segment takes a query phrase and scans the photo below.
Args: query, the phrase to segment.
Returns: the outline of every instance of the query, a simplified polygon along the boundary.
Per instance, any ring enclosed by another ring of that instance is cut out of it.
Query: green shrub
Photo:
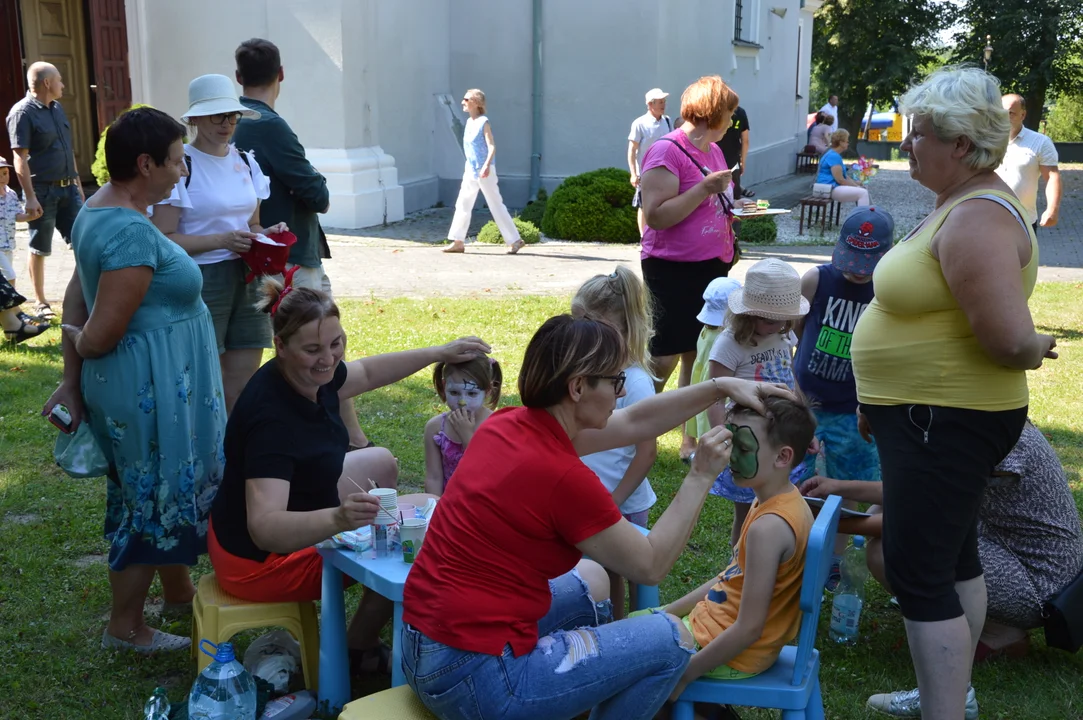
[[[97,145],[94,159],[91,167],[91,171],[99,187],[107,183],[110,178],[106,164],[105,155],[105,138],[108,126],[101,133]],[[153,107],[145,104],[135,104],[121,112],[121,114],[130,110],[143,107]]]
[[[512,218],[524,243],[528,245],[540,242],[540,232],[536,225],[531,222],[523,220],[520,218]],[[504,243],[504,239],[494,221],[490,220],[481,229],[478,234],[477,238],[479,242],[494,244],[500,244]]]
[[[778,232],[774,217],[766,216],[755,218],[742,219],[738,237],[741,243],[750,244],[770,244],[776,241]]]
[[[536,200],[530,203],[519,213],[518,217],[523,220],[532,223],[540,229],[542,221],[547,205],[548,195],[544,188],[540,189]]]
[[[634,192],[628,171],[617,168],[605,168],[566,178],[547,201],[541,228],[547,236],[566,240],[634,243],[640,240],[635,210],[631,205]]]

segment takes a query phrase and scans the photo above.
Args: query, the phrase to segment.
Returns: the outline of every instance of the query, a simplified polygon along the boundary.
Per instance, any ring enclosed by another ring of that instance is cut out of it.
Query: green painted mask
[[[734,476],[746,479],[754,478],[758,472],[758,453],[760,446],[757,436],[751,427],[746,425],[739,426],[734,424],[726,424],[726,428],[733,434],[733,443],[730,461],[730,468]]]

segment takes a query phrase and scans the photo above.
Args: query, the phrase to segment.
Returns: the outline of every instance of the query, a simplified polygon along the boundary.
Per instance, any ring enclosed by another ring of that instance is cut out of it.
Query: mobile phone
[[[48,420],[63,433],[70,434],[72,430],[72,419],[70,413],[65,406],[57,404],[50,412],[48,416]]]

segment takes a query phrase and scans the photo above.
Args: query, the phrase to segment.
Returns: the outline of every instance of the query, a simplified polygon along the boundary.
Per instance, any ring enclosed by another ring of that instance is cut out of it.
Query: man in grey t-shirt
[[[672,131],[673,127],[669,117],[664,114],[667,94],[657,87],[646,93],[645,99],[648,111],[633,122],[630,130],[627,156],[631,183],[636,189],[632,205],[638,209],[638,224],[641,237],[644,229],[644,215],[642,210],[639,186],[641,166],[647,152],[653,143],[666,134]]]

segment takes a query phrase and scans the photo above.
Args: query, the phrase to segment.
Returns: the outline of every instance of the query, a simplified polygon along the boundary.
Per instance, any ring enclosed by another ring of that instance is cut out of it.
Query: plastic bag
[[[301,654],[299,643],[285,630],[277,629],[258,638],[249,646],[244,655],[243,665],[253,676],[261,678],[274,686],[275,693],[284,693],[288,690],[291,675],[300,668]]]
[[[73,434],[59,433],[54,446],[54,458],[58,466],[71,477],[79,479],[101,477],[108,473],[109,463],[92,432],[89,423],[84,420]]]

